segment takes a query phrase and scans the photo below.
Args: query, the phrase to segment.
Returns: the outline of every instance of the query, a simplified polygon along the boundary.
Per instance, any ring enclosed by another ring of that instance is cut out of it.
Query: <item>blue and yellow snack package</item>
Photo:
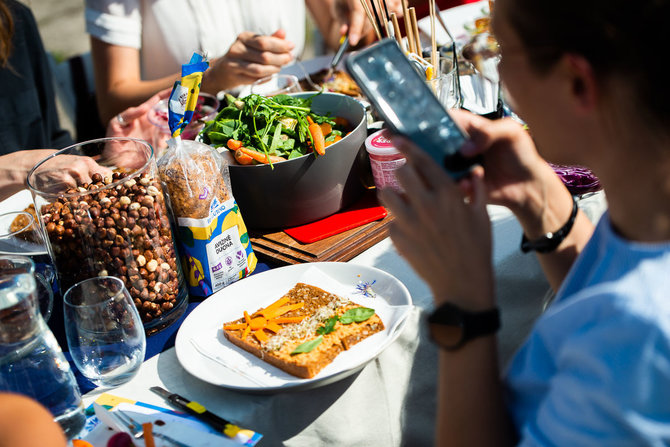
[[[175,83],[169,102],[169,122],[173,138],[168,141],[168,147],[158,162],[160,176],[176,221],[178,249],[190,295],[206,297],[226,286],[252,273],[257,263],[241,213],[232,194],[227,162],[220,154],[203,143],[182,139],[178,136],[191,119],[197,98],[202,71],[197,72],[198,64],[202,70],[202,61],[196,61],[194,69],[193,58],[187,69],[182,70],[182,80]]]

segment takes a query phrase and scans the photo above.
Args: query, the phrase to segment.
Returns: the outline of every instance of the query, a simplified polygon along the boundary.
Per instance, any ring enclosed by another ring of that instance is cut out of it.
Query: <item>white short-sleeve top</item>
[[[304,44],[306,14],[304,0],[86,0],[86,29],[90,35],[110,44],[140,49],[142,79],[149,80],[159,78],[179,71],[182,64],[188,62],[194,51],[204,52],[212,58],[224,55],[240,33],[244,31],[250,31],[260,34],[270,34],[280,28],[286,31],[288,39],[296,44],[294,54],[301,54]]]

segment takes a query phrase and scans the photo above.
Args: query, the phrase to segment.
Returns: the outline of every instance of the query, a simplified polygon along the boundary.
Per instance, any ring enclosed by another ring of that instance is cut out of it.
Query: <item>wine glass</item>
[[[260,79],[254,82],[251,87],[251,93],[268,97],[275,96],[280,94],[297,93],[302,91],[297,77],[289,74],[274,74]]]
[[[130,380],[139,370],[145,355],[146,345],[146,338],[141,319],[128,291],[121,280],[115,277],[102,276],[88,279],[74,285],[64,295],[65,328],[70,353],[76,366],[85,377],[98,386],[107,388],[117,386]]]

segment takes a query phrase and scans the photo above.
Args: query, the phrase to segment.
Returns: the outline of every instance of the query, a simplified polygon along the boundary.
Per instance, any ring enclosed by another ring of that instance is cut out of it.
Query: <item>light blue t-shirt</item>
[[[506,375],[508,404],[521,437],[521,445],[594,446],[670,445],[670,243],[650,244],[634,243],[623,239],[612,230],[609,214],[604,214],[591,239],[573,266],[554,302],[538,320],[529,338],[514,358]]]

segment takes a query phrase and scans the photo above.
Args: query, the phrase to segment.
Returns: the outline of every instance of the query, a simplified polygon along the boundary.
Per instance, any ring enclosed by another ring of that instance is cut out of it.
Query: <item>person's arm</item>
[[[35,165],[57,151],[52,149],[36,149],[19,151],[0,156],[0,201],[27,187],[27,176]],[[65,179],[74,185],[78,183],[90,183],[92,174],[99,173],[104,176],[111,174],[111,170],[97,164],[92,158],[72,155],[60,158],[59,162],[51,165],[52,178]]]
[[[173,85],[175,81],[182,78],[179,72],[154,80],[142,80],[140,73],[140,51],[134,48],[108,44],[92,36],[91,45],[99,112],[102,122],[107,122],[120,112],[143,103],[156,93]],[[242,32],[224,56],[210,61],[210,68],[204,73],[201,85],[201,90],[212,94],[244,84],[250,84],[256,80],[279,71],[282,66],[289,63],[293,58],[290,52],[295,46],[292,42],[285,40],[285,31],[279,30],[270,36],[261,36],[251,32]]]
[[[527,238],[532,241],[550,232],[555,232],[567,222],[572,210],[572,199],[568,190],[553,170],[536,152],[533,141],[525,130],[511,120],[504,120],[493,122],[470,114],[454,112],[457,119],[475,143],[464,148],[464,154],[473,155],[485,149],[486,165],[490,166],[486,175],[491,202],[508,207],[515,215],[519,221]],[[537,255],[544,272],[553,289],[557,291],[576,258],[591,237],[595,227],[582,211],[578,211],[576,219],[570,232],[561,244],[551,253]],[[512,157],[508,156],[512,150],[520,152]],[[495,150],[497,145],[503,150]]]
[[[140,74],[140,51],[134,48],[109,44],[91,36],[91,52],[94,69],[97,101],[101,122],[106,123],[121,111],[142,103],[161,90],[171,87],[176,80],[180,79],[180,73],[175,73],[156,80],[142,81]]]

